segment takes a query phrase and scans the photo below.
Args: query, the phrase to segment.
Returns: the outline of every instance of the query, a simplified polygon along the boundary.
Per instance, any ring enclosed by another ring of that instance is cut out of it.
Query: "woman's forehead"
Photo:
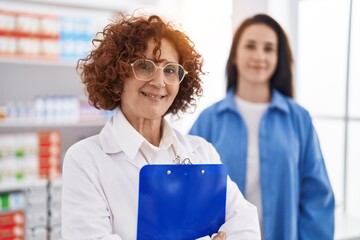
[[[179,55],[172,43],[168,40],[166,39],[162,39],[160,43],[161,44],[159,49],[154,53],[154,49],[158,47],[158,43],[153,39],[150,39],[148,42],[147,46],[148,46],[146,51],[145,52],[145,57],[149,59],[151,59],[157,62],[178,62],[179,60]]]

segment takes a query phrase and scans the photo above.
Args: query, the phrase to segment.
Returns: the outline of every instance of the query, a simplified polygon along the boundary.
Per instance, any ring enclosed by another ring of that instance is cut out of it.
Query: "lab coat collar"
[[[117,153],[121,151],[121,149],[118,143],[116,142],[115,133],[113,130],[113,128],[114,122],[113,124],[114,117],[113,117],[107,121],[105,125],[101,131],[99,135],[99,139],[101,147],[105,153],[110,154],[112,154]]]
[[[100,133],[99,137],[101,146],[104,151],[109,154],[114,153],[118,153],[122,151],[126,154],[129,159],[134,160],[140,148],[143,143],[150,145],[144,137],[134,129],[131,125],[127,120],[121,110],[119,108],[116,113],[106,124]],[[169,148],[173,144],[176,149],[177,145],[177,137],[174,131],[170,126],[168,122],[163,118],[162,128],[163,126],[163,136],[160,143],[160,148]],[[155,148],[157,147],[151,146]]]

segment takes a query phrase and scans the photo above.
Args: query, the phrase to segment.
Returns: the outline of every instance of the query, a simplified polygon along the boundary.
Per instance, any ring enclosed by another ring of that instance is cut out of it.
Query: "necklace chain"
[[[175,164],[179,164],[181,163],[181,159],[179,155],[178,156],[173,145],[171,145],[171,148],[173,152],[174,156],[172,162]],[[150,162],[149,161],[143,152],[141,148],[139,150],[140,153],[143,157],[148,165],[150,165]],[[191,163],[189,159],[187,158],[183,159],[186,160],[186,159]]]

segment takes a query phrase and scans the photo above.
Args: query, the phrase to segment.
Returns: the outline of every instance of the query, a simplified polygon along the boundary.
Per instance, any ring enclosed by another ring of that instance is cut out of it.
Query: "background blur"
[[[294,55],[295,65],[295,100],[307,109],[312,116],[320,141],[336,200],[336,239],[360,239],[360,67],[360,0],[212,0],[76,0],[0,0],[0,219],[13,219],[10,225],[0,225],[0,239],[5,236],[22,236],[28,239],[60,239],[61,160],[68,147],[80,139],[98,133],[104,123],[113,113],[95,110],[88,105],[79,77],[75,70],[76,61],[91,49],[91,39],[119,12],[162,16],[173,22],[193,40],[197,49],[204,56],[204,96],[199,100],[195,112],[181,115],[180,119],[170,118],[172,125],[183,133],[187,132],[198,115],[203,109],[225,96],[225,66],[234,30],[243,19],[259,12],[268,13],[282,25],[288,34]]]

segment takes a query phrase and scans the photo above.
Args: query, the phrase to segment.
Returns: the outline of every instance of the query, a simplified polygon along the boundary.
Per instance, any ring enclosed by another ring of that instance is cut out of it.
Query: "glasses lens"
[[[178,64],[174,63],[169,63],[162,68],[163,67],[157,67],[155,63],[153,61],[145,59],[138,59],[140,60],[136,60],[133,64],[131,64],[136,79],[143,81],[150,81],[154,76],[157,69],[158,69],[162,70],[164,78],[164,81],[168,84],[179,84],[183,79],[186,73],[186,72],[182,66]]]
[[[134,72],[136,78],[143,81],[149,81],[153,77],[156,70],[156,66],[155,65],[152,61],[140,59],[136,61],[135,61],[133,65],[132,64]]]
[[[177,84],[183,79],[184,75],[184,70],[182,66],[178,64],[174,64],[170,63],[165,66],[163,71],[166,79],[166,82],[170,84]]]

